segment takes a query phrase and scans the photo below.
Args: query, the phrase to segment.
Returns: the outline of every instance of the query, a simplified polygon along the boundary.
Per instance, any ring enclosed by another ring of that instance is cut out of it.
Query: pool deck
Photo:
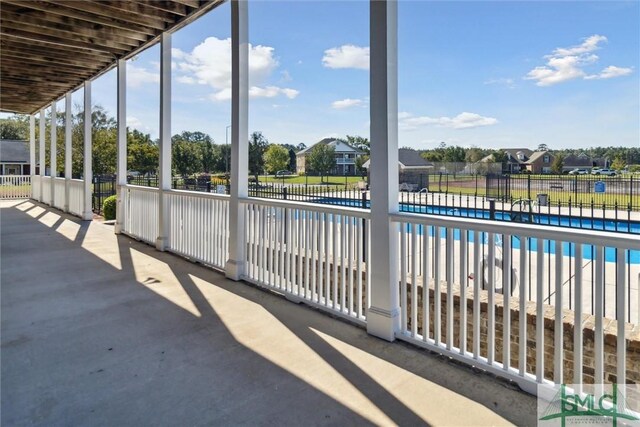
[[[86,222],[32,201],[0,201],[2,358],[1,363],[1,425],[61,425],[289,425],[535,425],[535,399],[504,382],[441,357],[401,343],[389,343],[372,337],[360,328],[243,283],[230,281],[219,273],[126,237],[114,235],[112,227],[98,222]]]

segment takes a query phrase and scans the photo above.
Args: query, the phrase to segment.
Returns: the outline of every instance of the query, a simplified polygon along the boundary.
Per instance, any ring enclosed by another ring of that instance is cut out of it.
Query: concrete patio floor
[[[32,201],[0,201],[1,255],[1,424],[6,426],[45,425],[123,426],[128,425],[415,425],[535,425],[535,398],[493,377],[453,363],[446,358],[399,343],[390,343],[371,337],[364,330],[249,285],[227,280],[222,274],[128,238],[114,235],[112,227],[98,222],[87,223]]]

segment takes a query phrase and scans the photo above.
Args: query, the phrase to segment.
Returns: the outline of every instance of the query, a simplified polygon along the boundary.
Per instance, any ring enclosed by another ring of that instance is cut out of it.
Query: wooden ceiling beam
[[[183,17],[187,15],[189,11],[185,5],[178,3],[174,1],[156,0],[147,1],[141,0],[138,3],[143,3],[148,7],[172,13]]]
[[[195,9],[200,7],[202,5],[200,1],[198,0],[173,0],[176,2]]]
[[[28,14],[24,15],[4,10],[1,16],[6,22],[25,27],[38,30],[45,34],[48,32],[54,32],[63,34],[67,37],[73,37],[76,35],[81,35],[96,40],[109,40],[136,47],[147,40],[147,36],[141,34],[137,37],[130,37],[112,28],[106,27],[102,27],[102,29],[91,29],[84,27],[57,23],[41,19]],[[132,32],[128,34],[136,34]]]
[[[100,67],[93,63],[81,60],[72,60],[68,58],[63,59],[53,56],[37,55],[29,55],[24,52],[17,49],[5,48],[3,47],[0,56],[2,62],[7,61],[19,61],[24,69],[24,63],[44,64],[57,69],[80,69],[94,72]]]
[[[165,22],[169,23],[173,23],[182,16],[186,16],[186,8],[184,8],[183,13],[177,13],[163,9],[151,7],[151,3],[139,1],[117,0],[111,0],[108,2],[104,2],[100,5],[114,11],[115,13],[134,14],[144,19],[150,17],[154,19],[160,19]]]
[[[20,22],[27,21],[39,26],[45,26],[63,30],[77,32],[88,36],[97,35],[108,37],[116,35],[121,37],[144,42],[148,40],[152,36],[148,34],[127,29],[117,28],[105,25],[43,12],[43,11],[21,7],[3,2],[2,9],[2,15]]]
[[[109,17],[99,16],[92,13],[67,8],[54,3],[50,3],[40,0],[2,0],[3,5],[10,4],[24,8],[25,12],[31,9],[41,11],[50,14],[54,14],[69,19],[74,19],[90,23],[103,25],[125,30],[132,30],[131,22],[122,21],[111,16]],[[148,26],[141,26],[134,29],[138,32],[144,33],[150,36],[156,36],[157,30],[161,30],[162,28],[153,29]]]
[[[78,49],[111,54],[116,57],[127,53],[130,49],[126,46],[113,42],[111,47],[101,46],[89,41],[85,38],[77,37],[71,39],[49,36],[45,38],[36,33],[33,33],[29,31],[3,27],[0,27],[0,35],[3,37],[14,38],[28,41],[33,43],[37,43],[61,47],[71,50]]]
[[[108,61],[110,62],[114,60],[114,55],[109,52],[100,52],[84,50],[71,50],[65,47],[31,41],[22,39],[15,38],[13,39],[4,39],[0,41],[0,45],[2,50],[9,48],[17,49],[25,53],[25,57],[32,56],[43,56],[54,55],[59,59],[80,59],[90,61]],[[0,49],[0,56],[2,52]]]
[[[114,9],[109,7],[107,2],[78,1],[76,0],[39,0],[48,4],[53,4],[66,9],[87,12],[95,16],[101,16],[105,18],[112,18],[129,23],[130,29],[132,25],[136,26],[149,27],[162,31],[167,28],[167,22],[161,18],[157,17],[140,15],[135,13],[126,13],[120,10]],[[137,27],[132,28],[137,29]]]
[[[105,47],[109,49],[116,45],[123,48],[129,49],[137,47],[142,43],[138,41],[114,36],[108,38],[97,36],[87,36],[62,30],[42,27],[25,22],[21,22],[8,19],[0,19],[0,27],[22,31],[26,31],[32,34],[39,34],[45,37],[45,39],[52,38],[79,41]]]

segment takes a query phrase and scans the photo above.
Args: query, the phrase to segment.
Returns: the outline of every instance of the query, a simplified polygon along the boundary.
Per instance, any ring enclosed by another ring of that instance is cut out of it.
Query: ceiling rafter
[[[163,31],[180,28],[223,2],[223,0],[32,0],[2,0],[0,11],[0,111],[23,113],[33,113],[81,86],[84,81],[95,78],[113,67],[118,59],[132,57],[158,40]]]

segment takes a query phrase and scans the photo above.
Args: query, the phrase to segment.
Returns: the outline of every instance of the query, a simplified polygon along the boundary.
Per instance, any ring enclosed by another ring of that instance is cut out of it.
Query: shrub
[[[112,220],[116,219],[117,196],[113,195],[106,198],[103,203],[103,213],[105,220]]]

